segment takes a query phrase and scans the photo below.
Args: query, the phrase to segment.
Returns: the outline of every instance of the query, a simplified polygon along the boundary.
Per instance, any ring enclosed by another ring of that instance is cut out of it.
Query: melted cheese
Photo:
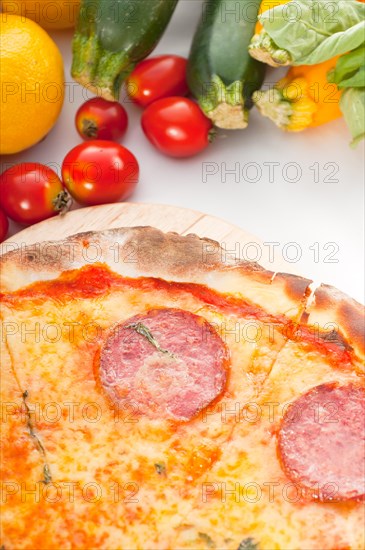
[[[288,481],[278,463],[269,403],[293,398],[328,375],[336,378],[338,374],[314,353],[309,381],[303,384],[306,357],[295,344],[293,352],[281,334],[262,323],[235,315],[219,314],[197,298],[186,293],[178,298],[163,290],[140,292],[134,288],[90,299],[49,300],[29,307],[26,300],[15,309],[4,306],[5,366],[10,386],[5,384],[3,400],[14,400],[22,407],[21,395],[25,391],[34,429],[44,449],[44,454],[30,435],[27,418],[11,417],[2,436],[8,450],[4,481],[13,482],[18,490],[4,502],[3,541],[6,549],[130,549],[137,550],[202,549],[212,547],[236,550],[243,539],[253,537],[261,550],[297,548],[313,549],[358,548],[361,535],[357,521],[362,518],[360,505],[323,505],[294,502],[282,497],[282,488]],[[132,395],[117,408],[110,403],[98,380],[97,354],[104,337],[115,324],[156,306],[181,308],[203,316],[214,325],[230,350],[231,366],[227,387],[221,397],[189,423],[176,423],[163,419],[151,420],[139,411]],[[51,481],[46,484],[45,465],[49,468]],[[271,492],[280,486],[271,502]],[[295,375],[288,374],[288,364]]]

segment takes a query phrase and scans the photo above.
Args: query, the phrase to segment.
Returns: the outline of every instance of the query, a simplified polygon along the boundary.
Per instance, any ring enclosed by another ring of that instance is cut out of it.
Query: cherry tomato
[[[75,119],[76,128],[80,136],[85,140],[99,139],[100,140],[113,140],[117,141],[121,139],[126,132],[128,125],[128,117],[126,112],[120,103],[108,101],[100,97],[96,97],[85,102],[77,111]]]
[[[37,163],[21,163],[10,168],[1,174],[0,179],[0,200],[2,208],[7,215],[15,221],[26,225],[36,223],[55,215],[65,208],[69,205],[69,195],[64,189],[60,180],[56,173],[47,166]]]
[[[185,58],[175,55],[163,55],[150,58],[140,62],[126,80],[126,87],[129,97],[137,104],[144,107],[161,98],[173,96],[184,96],[189,92],[186,80],[186,69],[187,61]]]
[[[9,226],[9,222],[6,216],[2,210],[0,208],[0,242],[3,242],[5,239],[6,238]]]
[[[197,104],[190,99],[177,97],[171,97],[158,100],[146,108],[142,115],[142,127],[145,134],[151,143],[162,152],[167,155],[177,157],[187,157],[195,155],[207,147],[212,137],[212,123],[203,113]]]
[[[95,205],[124,200],[130,196],[138,183],[139,173],[139,166],[137,160],[129,150],[117,143],[110,141],[95,140],[80,144],[71,150],[64,159],[62,167],[62,174],[64,185],[73,197],[80,203],[86,205]]]

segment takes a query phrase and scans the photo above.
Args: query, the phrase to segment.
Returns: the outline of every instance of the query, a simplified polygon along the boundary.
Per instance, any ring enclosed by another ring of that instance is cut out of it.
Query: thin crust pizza
[[[1,257],[1,428],[1,539],[4,550],[54,550],[58,549],[148,550],[206,549],[237,550],[358,550],[364,547],[365,444],[364,341],[364,308],[330,285],[313,288],[310,279],[267,271],[258,265],[231,257],[215,241],[160,231],[146,226],[74,235],[61,242],[45,242],[10,252]]]

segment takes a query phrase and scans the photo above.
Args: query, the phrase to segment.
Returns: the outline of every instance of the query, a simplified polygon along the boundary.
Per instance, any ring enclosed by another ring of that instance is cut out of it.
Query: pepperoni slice
[[[101,351],[99,369],[101,384],[117,405],[126,400],[133,402],[139,412],[153,418],[168,418],[181,421],[188,421],[215,399],[224,389],[227,377],[228,354],[226,346],[214,328],[203,317],[178,309],[153,309],[144,314],[135,316],[117,326],[106,341]]]
[[[365,493],[365,395],[363,387],[351,384],[341,386],[336,383],[326,383],[313,388],[296,400],[284,415],[278,438],[278,454],[283,467],[289,478],[305,490],[303,494],[308,494],[313,498],[323,501],[334,500],[340,501],[353,500],[363,500]]]

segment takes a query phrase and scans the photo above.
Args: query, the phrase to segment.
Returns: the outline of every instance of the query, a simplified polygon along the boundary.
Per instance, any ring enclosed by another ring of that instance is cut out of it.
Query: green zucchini
[[[248,54],[248,47],[254,32],[261,0],[206,0],[201,20],[194,36],[189,57],[187,72],[188,83],[192,93],[198,101],[205,114],[219,127],[229,129],[246,128],[248,121],[248,111],[253,105],[251,97],[254,91],[260,88],[263,82],[265,74],[265,65],[254,59]]]
[[[178,0],[82,0],[77,24],[73,40],[73,56],[71,72],[73,78],[78,82],[98,95],[110,100],[117,100],[119,97],[121,85],[137,63],[149,55],[160,39],[175,9]]]

